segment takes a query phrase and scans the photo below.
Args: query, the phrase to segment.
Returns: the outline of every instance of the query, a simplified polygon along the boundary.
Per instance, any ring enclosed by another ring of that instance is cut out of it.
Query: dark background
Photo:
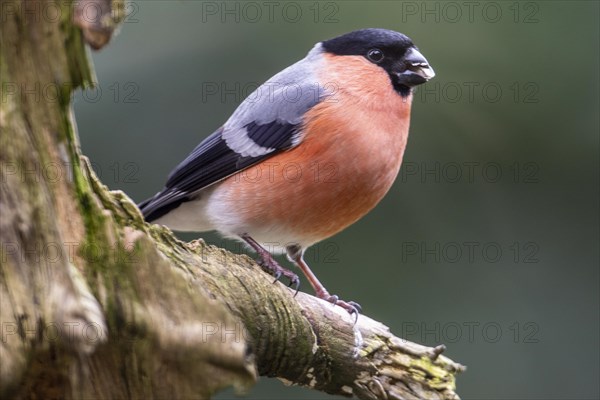
[[[271,14],[266,2],[137,1],[128,4],[129,15],[120,33],[106,49],[93,55],[100,89],[77,94],[75,109],[84,153],[90,157],[103,182],[139,201],[159,190],[167,174],[198,142],[223,123],[249,91],[305,54],[317,42],[361,27],[380,27],[397,30],[410,36],[432,64],[438,76],[415,94],[409,143],[400,176],[386,198],[372,213],[346,231],[317,246],[307,259],[328,288],[343,298],[360,302],[366,314],[389,325],[396,334],[423,344],[447,344],[447,355],[470,368],[458,378],[458,393],[465,399],[589,399],[599,398],[599,265],[599,154],[599,3],[594,1],[473,2],[470,10],[464,2],[275,2]],[[262,378],[247,398],[327,398],[331,396],[299,388],[286,388],[278,380]],[[213,234],[201,234],[210,242],[236,248]],[[235,396],[228,390],[217,397],[223,399]]]

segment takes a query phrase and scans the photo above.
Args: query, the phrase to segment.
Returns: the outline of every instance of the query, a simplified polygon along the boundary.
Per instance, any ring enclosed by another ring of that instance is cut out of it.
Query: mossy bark
[[[291,291],[260,271],[252,260],[200,242],[181,243],[166,228],[146,225],[132,200],[120,192],[110,192],[93,174],[86,159],[81,156],[71,106],[73,90],[93,84],[94,78],[84,41],[96,48],[104,45],[121,17],[122,3],[99,0],[68,2],[3,0],[0,46],[1,99],[0,120],[0,324],[0,397],[12,398],[206,398],[227,385],[243,389],[254,383],[258,374],[327,392],[367,399],[406,398],[455,398],[455,375],[464,368],[441,355],[442,347],[431,349],[397,339],[381,324],[361,315],[356,324],[345,312],[301,292],[295,299]],[[91,21],[83,20],[78,7],[95,2],[104,14]],[[60,18],[49,18],[40,12],[49,5],[61,8]]]

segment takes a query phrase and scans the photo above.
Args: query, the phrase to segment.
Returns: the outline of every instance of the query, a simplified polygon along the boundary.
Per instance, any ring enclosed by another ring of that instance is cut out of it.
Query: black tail
[[[139,203],[138,206],[144,217],[147,222],[151,222],[163,216],[190,199],[186,197],[173,196],[173,191],[167,189],[158,193],[154,196]]]

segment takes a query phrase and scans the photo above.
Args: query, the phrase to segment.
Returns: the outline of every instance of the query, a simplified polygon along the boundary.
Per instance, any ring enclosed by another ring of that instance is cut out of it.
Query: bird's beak
[[[405,56],[404,56],[401,70],[398,74],[398,82],[403,85],[410,87],[422,84],[426,82],[435,76],[434,71],[424,56],[419,51],[414,48],[410,48]]]

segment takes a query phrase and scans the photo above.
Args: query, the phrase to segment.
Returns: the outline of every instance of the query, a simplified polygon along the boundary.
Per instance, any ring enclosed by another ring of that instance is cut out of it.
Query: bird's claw
[[[288,287],[290,287],[294,286],[295,294],[294,292],[294,296],[295,298],[298,293],[300,285],[300,281],[298,276],[296,275],[294,275],[290,280]]]
[[[331,303],[335,306],[339,306],[347,311],[351,315],[355,315],[355,319],[354,323],[356,324],[359,315],[362,311],[361,307],[357,302],[351,301],[347,302],[339,299],[338,295],[327,295],[322,297],[325,300]]]
[[[357,303],[353,301],[349,301],[348,304],[353,307],[356,311],[358,313],[362,313],[362,307]]]
[[[281,276],[281,272],[280,271],[276,271],[271,273],[275,278],[273,282],[274,283],[275,283],[279,280]]]
[[[339,297],[336,295],[331,295],[327,297],[326,296],[325,300],[331,303],[335,306],[338,302],[339,301]]]
[[[258,263],[264,271],[270,274],[275,278],[273,283],[276,283],[283,276],[289,279],[288,287],[294,286],[293,288],[295,291],[294,297],[296,296],[299,290],[300,284],[300,280],[298,276],[292,272],[282,267],[273,259],[269,260],[262,259]]]

